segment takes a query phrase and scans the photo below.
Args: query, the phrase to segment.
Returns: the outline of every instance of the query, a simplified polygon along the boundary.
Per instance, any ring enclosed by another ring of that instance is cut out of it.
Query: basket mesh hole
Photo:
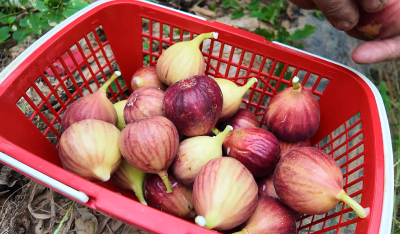
[[[16,104],[27,117],[29,117],[33,114],[33,110],[31,106],[29,104],[25,99],[24,97],[21,97],[17,102]]]
[[[183,36],[182,41],[189,41],[191,36],[190,34],[191,33],[187,31],[183,31]]]
[[[364,150],[364,146],[362,143],[361,145],[352,150],[349,154],[349,159],[351,159],[357,156],[358,158],[360,155]]]
[[[320,148],[324,147],[327,143],[331,141],[331,138],[329,134],[328,136],[321,140],[319,143]]]
[[[151,34],[153,35],[153,38],[155,38],[159,36],[160,28],[160,23],[156,21],[153,21],[152,30]]]
[[[338,224],[339,224],[339,222],[340,216],[336,216],[328,220],[326,220],[324,228],[326,228],[334,226]],[[330,231],[330,233],[335,233],[335,230],[331,230],[333,231]]]
[[[364,174],[364,170],[365,169],[361,168],[360,169],[354,172],[349,175],[348,176],[348,182],[346,183],[350,183],[363,176]],[[354,185],[348,188],[348,189],[356,189],[351,191],[349,190],[347,191],[350,193],[352,193],[361,189],[362,188],[362,184],[361,183],[361,187],[354,187]],[[359,166],[358,164],[357,166]],[[350,169],[349,170],[350,172]]]
[[[159,41],[155,40],[152,40],[152,52],[155,54],[160,54],[159,52],[160,46]]]
[[[32,119],[32,123],[42,132],[43,135],[45,133],[48,128],[44,121],[37,115]]]
[[[337,234],[342,234],[355,233],[356,228],[357,224],[358,223],[352,223],[354,224],[350,224],[346,226],[342,227],[339,229],[339,233]]]
[[[61,131],[62,130],[61,125],[58,121],[59,120],[56,120],[53,125],[54,130],[55,128],[56,133],[53,132],[53,130],[49,131],[46,135],[46,138],[56,147],[59,142],[60,134],[59,134]]]
[[[319,230],[321,230],[323,226],[323,222],[319,222],[317,223],[316,224],[315,219],[311,228],[311,232],[321,231]]]
[[[337,150],[338,151],[339,151],[338,153],[339,155],[345,151],[347,149],[342,147],[347,145],[343,143],[347,142],[346,141],[346,135],[343,135],[337,139],[333,142],[333,146],[335,149],[335,154]],[[337,149],[336,149],[337,147],[341,147]]]
[[[240,60],[244,54],[242,49],[235,47],[234,52],[236,59],[231,62],[234,62],[239,64]]]
[[[227,64],[223,62],[220,63],[219,72],[224,76],[222,77],[227,77],[228,73],[227,75]]]
[[[95,31],[96,33],[99,38],[100,42],[103,43],[107,41],[107,38],[101,25],[99,26],[95,29]]]
[[[214,44],[212,54],[213,55],[217,57],[219,57],[220,52],[221,48],[221,42],[217,41],[214,41]]]
[[[304,81],[306,74],[307,76],[307,72],[303,70],[300,69],[297,73],[296,75],[299,79],[299,83],[303,84],[304,86],[303,79]]]
[[[348,133],[347,132],[349,138],[350,138],[361,131],[362,129],[362,124],[361,122],[359,123],[349,130]]]
[[[328,84],[330,80],[326,78],[321,78],[321,79],[317,87],[316,86],[316,91],[321,92],[319,93],[323,93]]]
[[[244,69],[240,69],[239,76],[247,76],[247,73],[248,71]]]
[[[93,73],[97,73],[95,72],[99,71],[99,68],[96,62],[94,62],[90,64],[91,70],[92,68]],[[89,59],[90,61],[90,59],[94,59],[94,58],[92,55]]]
[[[263,66],[262,71],[265,74],[269,74],[274,61],[271,59],[267,58]]]
[[[172,38],[174,42],[179,42],[180,40],[180,31],[182,31],[178,28],[174,27],[173,32],[173,38]]]
[[[229,60],[232,48],[232,46],[228,44],[224,44],[223,52],[222,55],[222,59]]]
[[[241,65],[245,67],[250,67],[251,60],[253,53],[246,51],[245,51],[242,63]]]
[[[356,135],[358,136],[349,141],[349,147],[355,146],[356,144],[360,143],[363,139],[363,133],[358,134],[360,135]]]
[[[143,37],[143,50],[146,51],[150,51],[149,48],[149,38],[145,37]]]
[[[349,170],[352,170],[364,163],[364,156],[359,156],[357,159],[349,164]],[[361,174],[360,176],[362,176]]]
[[[97,41],[95,37],[93,32],[91,32],[87,34],[87,37],[90,43],[93,50],[96,50],[99,46]]]
[[[346,129],[345,130],[345,125],[343,124],[340,126],[332,132],[333,139],[334,138],[335,138],[342,134]]]
[[[311,89],[315,83],[318,77],[317,75],[311,73],[308,78],[304,86],[309,88]]]
[[[142,32],[147,33],[149,33],[149,19],[145,18],[142,18]]]
[[[280,74],[284,74],[284,70],[285,64],[280,62],[278,62],[275,67],[273,75],[274,75],[274,76],[279,78],[282,75]]]
[[[254,70],[259,71],[261,67],[262,59],[263,61],[263,56],[256,54],[251,68]]]
[[[27,91],[26,93],[31,100],[33,101],[36,106],[38,106],[42,103],[42,99],[41,98],[34,88],[32,87],[30,87]]]

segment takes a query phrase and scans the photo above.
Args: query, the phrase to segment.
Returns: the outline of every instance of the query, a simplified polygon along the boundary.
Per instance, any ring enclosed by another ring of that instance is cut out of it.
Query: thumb
[[[369,63],[376,63],[393,60],[400,57],[400,35],[395,37],[381,40],[373,41],[369,41],[362,44],[355,48],[352,53],[352,57],[353,61],[360,64]]]

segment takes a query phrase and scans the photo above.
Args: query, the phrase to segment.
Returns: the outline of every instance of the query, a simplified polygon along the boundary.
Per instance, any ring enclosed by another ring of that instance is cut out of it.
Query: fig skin
[[[269,131],[275,135],[280,140],[291,142],[296,142],[305,141],[315,134],[318,129],[320,122],[320,110],[318,102],[315,98],[310,90],[300,85],[298,77],[293,77],[293,87],[286,88],[273,97],[271,99],[266,108],[265,119],[265,123]]]
[[[108,87],[115,79],[121,75],[120,71],[116,71],[109,80],[102,85],[97,91],[93,93],[80,98],[68,106],[62,117],[61,124],[64,131],[72,124],[79,121],[86,119],[95,119],[104,121],[112,124],[117,126],[118,121],[118,117],[117,112],[112,102],[108,99],[106,95],[106,91]]]
[[[124,108],[127,102],[127,100],[123,100],[116,103],[114,103],[114,107],[116,110],[118,118],[118,121],[117,126],[119,130],[122,130],[126,125],[125,121],[123,116]]]
[[[195,217],[192,199],[192,189],[184,186],[178,182],[172,174],[173,173],[169,173],[168,178],[170,182],[173,189],[173,193],[166,193],[166,189],[165,185],[160,177],[154,174],[147,174],[144,185],[144,196],[148,203],[148,205],[152,207],[170,214],[184,219],[191,219]]]
[[[221,90],[215,80],[205,75],[198,75],[177,82],[170,86],[168,88],[165,92],[164,103],[164,110],[165,116],[172,121],[180,133],[188,137],[206,135],[210,134],[212,130],[216,125],[222,110],[223,98]]]
[[[263,177],[273,173],[277,163],[278,163],[280,150],[278,141],[274,135],[265,129],[254,127],[249,128],[241,128],[234,130],[228,134],[223,144],[224,155],[237,159],[252,173],[254,177]]]
[[[81,177],[94,182],[104,182],[109,180],[111,176],[118,168],[122,160],[122,157],[118,146],[118,142],[120,138],[120,130],[114,125],[104,121],[93,119],[86,119],[73,123],[61,136],[59,150],[58,148],[59,155],[63,168]]]
[[[296,234],[297,232],[296,222],[290,209],[278,199],[272,197],[266,196],[259,197],[257,206],[255,210],[250,217],[245,223],[245,227],[240,231],[233,234],[263,234],[267,233],[282,234]]]
[[[234,130],[239,128],[250,127],[261,127],[260,123],[256,116],[249,110],[242,108],[240,108],[232,117],[225,121],[218,124],[218,129],[222,131],[228,125],[232,126]]]
[[[205,33],[201,34],[192,40],[190,41],[183,41],[175,43],[162,53],[157,62],[156,68],[157,74],[159,78],[162,82],[168,86],[170,86],[176,82],[197,75],[204,75],[205,71],[204,64],[205,64],[203,55],[199,48],[201,43],[208,38],[213,38],[217,39],[218,33]]]
[[[130,164],[124,159],[123,159],[121,164],[118,169],[111,177],[111,181],[112,181],[120,187],[125,189],[134,191],[135,194],[138,199],[142,204],[147,205],[147,203],[144,198],[143,191],[143,184],[145,179],[146,173],[137,169]]]
[[[178,151],[177,156],[171,166],[171,169],[174,175],[179,182],[188,187],[192,187],[196,177],[201,168],[210,160],[213,158],[221,157],[223,156],[222,149],[222,144],[228,133],[232,130],[232,126],[227,126],[226,129],[215,137],[205,136],[199,136],[188,138],[181,142]]]
[[[281,158],[288,152],[293,149],[301,147],[310,147],[311,145],[310,141],[308,138],[306,141],[296,142],[297,143],[283,141],[278,139],[278,140],[280,147],[281,151],[280,152],[280,158]]]
[[[167,89],[167,86],[158,78],[155,66],[150,66],[146,67],[143,67],[137,70],[132,77],[131,83],[131,87],[133,91],[134,91],[142,87],[152,87],[159,88],[164,91]]]
[[[193,202],[196,214],[195,222],[199,225],[209,229],[220,230],[229,230],[245,222],[253,212],[257,205],[258,198],[257,194],[258,188],[253,176],[247,168],[236,159],[228,157],[220,157],[211,160],[202,168],[196,177],[193,187]]]
[[[168,194],[173,191],[168,180],[168,175],[167,171],[176,156],[179,145],[179,137],[177,129],[171,121],[162,116],[154,116],[147,118],[141,119],[134,122],[130,122],[121,132],[121,137],[119,143],[120,150],[124,158],[133,166],[142,171],[147,173],[158,174],[164,181],[166,185]]]
[[[287,205],[292,209],[298,212],[310,215],[321,215],[330,211],[341,201],[347,202],[362,219],[368,215],[368,211],[362,207],[345,193],[343,189],[343,176],[339,166],[325,151],[312,147],[301,147],[290,151],[280,160],[275,170],[273,180],[275,190],[281,201]]]
[[[143,87],[136,90],[131,94],[127,100],[127,104],[125,106],[123,115],[126,123],[139,120],[144,118],[156,116],[164,116],[163,102],[165,93],[163,90],[153,87]]]
[[[367,12],[361,7],[359,7],[359,20],[356,26],[357,30],[366,36],[371,39],[383,39],[395,36],[400,35],[400,21],[398,16],[400,9],[400,2],[397,0],[388,0],[386,6],[381,10],[377,12]]]
[[[273,173],[265,177],[261,178],[257,181],[258,189],[259,187],[258,194],[260,196],[267,196],[279,199],[278,195],[276,193],[273,182]]]

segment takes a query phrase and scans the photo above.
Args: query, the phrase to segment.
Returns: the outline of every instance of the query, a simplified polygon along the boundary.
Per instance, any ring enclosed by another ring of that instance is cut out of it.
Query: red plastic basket
[[[258,85],[252,87],[243,101],[243,107],[252,110],[263,124],[264,109],[269,99],[281,89],[290,85],[290,79],[297,75],[305,86],[312,90],[321,107],[321,121],[319,130],[311,139],[312,143],[332,155],[341,167],[343,172],[346,192],[363,206],[370,208],[370,215],[364,219],[357,218],[352,209],[341,203],[333,210],[325,215],[303,216],[298,223],[298,233],[390,233],[393,196],[393,165],[391,140],[388,122],[382,99],[374,85],[365,77],[358,72],[335,62],[277,43],[267,42],[263,37],[216,22],[208,22],[199,17],[144,1],[111,0],[95,2],[66,20],[44,35],[11,63],[0,75],[0,159],[3,163],[53,189],[93,209],[141,229],[156,233],[216,233],[198,226],[190,221],[183,220],[139,203],[133,193],[119,188],[111,183],[92,183],[63,169],[57,153],[61,116],[66,107],[77,98],[92,92],[102,84],[118,66],[126,84],[130,84],[133,73],[143,65],[143,56],[153,65],[165,47],[178,41],[189,40],[200,33],[209,32],[219,32],[219,38],[203,42],[202,48],[206,64],[206,73],[211,76],[231,79],[242,86],[249,77],[256,76],[259,80]],[[114,89],[109,89],[110,100],[114,102],[128,97],[131,88],[117,79]],[[36,93],[36,100],[32,100],[32,92]],[[83,73],[84,66],[88,68],[87,73]]]

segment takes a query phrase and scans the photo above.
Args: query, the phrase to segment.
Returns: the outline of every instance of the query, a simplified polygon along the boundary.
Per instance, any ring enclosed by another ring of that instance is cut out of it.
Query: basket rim
[[[308,55],[321,59],[340,66],[354,73],[360,77],[368,86],[371,90],[374,96],[376,103],[377,107],[382,130],[382,134],[384,153],[384,184],[382,213],[380,225],[380,229],[379,233],[384,234],[391,233],[393,207],[392,203],[394,198],[394,177],[393,158],[393,154],[391,136],[386,110],[383,101],[382,97],[379,92],[377,88],[368,78],[358,71],[348,66],[321,56],[275,41],[272,42],[274,43]]]

